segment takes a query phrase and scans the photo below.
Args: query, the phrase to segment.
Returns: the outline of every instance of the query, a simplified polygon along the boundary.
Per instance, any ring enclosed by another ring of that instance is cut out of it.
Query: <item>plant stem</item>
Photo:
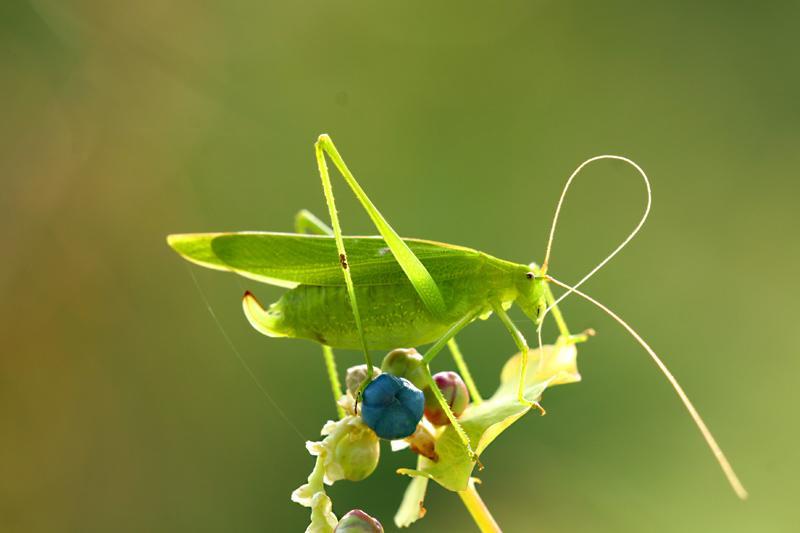
[[[448,347],[458,368],[462,375],[471,396],[472,402],[475,404],[480,404],[483,400],[479,392],[462,354],[454,338],[451,338],[448,342]]]
[[[345,417],[345,411],[338,403],[338,401],[342,395],[341,385],[338,376],[334,354],[332,348],[326,345],[322,345],[323,355],[328,374],[334,400],[339,418],[341,419]]]
[[[469,478],[468,487],[466,490],[458,492],[465,506],[482,533],[502,533],[499,526],[480,497],[475,487],[475,482],[473,478]]]

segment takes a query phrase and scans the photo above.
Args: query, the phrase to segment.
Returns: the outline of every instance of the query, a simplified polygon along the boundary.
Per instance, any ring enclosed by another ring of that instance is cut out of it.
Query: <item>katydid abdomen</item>
[[[436,281],[447,305],[446,313],[436,316],[426,307],[411,283],[404,279],[392,284],[359,285],[355,287],[366,342],[369,349],[389,349],[423,345],[437,340],[458,320],[469,314],[476,315],[491,311],[491,302],[510,303],[516,297],[516,290],[511,281],[511,276],[478,268],[473,274]],[[308,339],[336,348],[360,349],[361,343],[345,285],[318,286],[314,285],[300,285],[288,291],[276,302],[270,306],[260,323],[271,335]]]

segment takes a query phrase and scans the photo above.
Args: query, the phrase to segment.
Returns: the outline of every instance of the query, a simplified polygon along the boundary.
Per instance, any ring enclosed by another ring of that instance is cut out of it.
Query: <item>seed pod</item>
[[[458,417],[463,413],[469,402],[469,394],[466,386],[459,374],[450,371],[436,373],[433,377],[434,381],[437,385],[454,415]],[[451,423],[432,391],[429,389],[425,391],[425,408],[424,412],[427,419],[436,426],[443,426]]]
[[[375,431],[378,437],[386,439],[399,439],[404,438],[414,433],[422,416],[425,402],[423,393],[408,380],[387,373],[383,373],[371,382],[364,390],[360,414],[365,424]]]
[[[398,348],[388,353],[382,361],[381,370],[399,377],[403,377],[409,380],[420,390],[424,390],[427,386],[423,369],[423,357],[413,348]]]
[[[359,481],[365,479],[374,471],[378,464],[380,456],[380,446],[378,437],[373,431],[361,424],[355,426],[349,426],[348,431],[337,443],[334,454],[336,463],[340,465],[343,477],[351,481]]]
[[[347,391],[355,398],[358,391],[361,385],[367,378],[367,364],[356,365],[347,369],[345,380]],[[372,375],[373,379],[381,373],[381,370],[373,366],[373,373]]]
[[[344,515],[335,528],[334,533],[383,533],[384,529],[378,520],[372,517],[359,509],[354,509]]]

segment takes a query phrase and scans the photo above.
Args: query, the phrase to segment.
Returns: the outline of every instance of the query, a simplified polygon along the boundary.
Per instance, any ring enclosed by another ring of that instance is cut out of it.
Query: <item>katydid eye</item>
[[[534,279],[534,273],[532,272],[527,272],[526,274],[526,278],[530,280]]]

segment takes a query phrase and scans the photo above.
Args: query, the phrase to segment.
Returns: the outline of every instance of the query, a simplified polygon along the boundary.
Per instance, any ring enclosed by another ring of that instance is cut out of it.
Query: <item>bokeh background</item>
[[[599,335],[581,348],[582,383],[553,389],[545,397],[548,417],[529,416],[502,436],[485,454],[481,493],[506,531],[792,531],[798,526],[798,322],[800,83],[797,2],[413,2],[261,2],[4,0],[0,5],[0,229],[4,244],[0,272],[0,528],[4,532],[206,531],[301,531],[309,512],[288,500],[314,463],[303,446],[334,413],[318,347],[308,342],[263,338],[247,326],[239,305],[243,287],[254,289],[267,302],[281,291],[191,266],[221,325],[281,410],[261,394],[217,328],[185,264],[164,245],[168,232],[290,228],[299,208],[325,213],[311,146],[318,133],[329,132],[363,185],[401,234],[468,245],[513,261],[542,260],[551,213],[566,176],[585,158],[607,152],[629,155],[650,172],[656,197],[652,217],[640,236],[585,288],[629,320],[659,351],[696,402],[753,496],[745,504],[736,499],[673,393],[642,350],[614,322],[575,298],[563,305],[574,330],[595,327]],[[632,169],[606,161],[588,169],[566,203],[550,272],[567,281],[576,281],[624,236],[641,214],[645,194]],[[380,518],[388,530],[407,482],[393,471],[414,462],[408,452],[393,455],[386,448],[379,471],[362,484],[341,482],[330,490],[338,515],[357,506]],[[515,349],[495,318],[466,329],[460,341],[485,394],[494,389],[502,362]],[[418,531],[470,531],[475,529],[457,497],[433,486]],[[344,227],[350,233],[375,233],[341,182],[336,183]],[[341,352],[340,367],[360,362],[358,353]],[[443,355],[436,368],[453,366]]]

